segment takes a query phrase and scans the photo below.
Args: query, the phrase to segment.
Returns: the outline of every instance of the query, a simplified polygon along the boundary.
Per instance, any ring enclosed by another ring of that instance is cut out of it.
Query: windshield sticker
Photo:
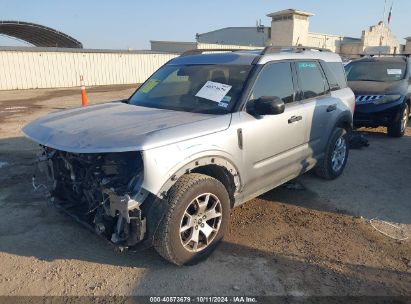
[[[227,108],[229,104],[224,102],[219,102],[218,105],[220,107]]]
[[[231,100],[231,96],[226,95],[226,97],[225,95],[221,101],[223,102],[227,102],[228,104]]]
[[[387,74],[390,75],[402,75],[402,70],[400,69],[387,69]]]
[[[145,94],[149,93],[160,81],[155,79],[150,79],[152,80],[148,80],[141,89],[141,92]]]
[[[301,68],[315,68],[317,67],[315,63],[298,63],[298,67]]]
[[[223,99],[228,93],[232,86],[216,82],[208,81],[205,84],[198,92],[195,96],[198,97],[214,101],[220,103]]]

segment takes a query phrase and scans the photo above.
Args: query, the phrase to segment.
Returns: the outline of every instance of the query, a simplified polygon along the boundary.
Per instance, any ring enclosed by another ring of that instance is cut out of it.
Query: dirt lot
[[[24,138],[20,130],[26,123],[51,111],[80,105],[79,89],[61,89],[0,92],[0,238],[0,295],[232,295],[411,295],[411,190],[410,178],[411,160],[411,128],[407,129],[407,135],[399,140],[386,137],[383,129],[366,132],[371,147],[351,151],[348,165],[343,176],[336,181],[326,182],[309,173],[297,180],[302,189],[294,190],[281,187],[254,200],[233,211],[229,235],[209,260],[194,266],[178,268],[165,262],[152,250],[136,253],[128,252],[118,253],[100,239],[48,205],[44,199],[32,190],[31,183],[36,145]],[[91,103],[120,99],[128,96],[132,91],[131,86],[91,88],[88,92]],[[379,233],[370,225],[369,220],[376,217],[399,223],[403,233],[410,238],[404,241],[397,241]]]

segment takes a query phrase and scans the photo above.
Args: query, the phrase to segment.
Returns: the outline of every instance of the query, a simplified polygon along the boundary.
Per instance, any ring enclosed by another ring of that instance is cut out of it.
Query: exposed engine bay
[[[88,154],[72,153],[56,150],[42,145],[43,150],[39,158],[39,170],[47,174],[48,190],[53,202],[80,221],[94,228],[97,233],[117,245],[126,247],[135,245],[143,240],[146,232],[146,220],[141,206],[148,196],[148,192],[141,188],[144,175],[142,158],[140,152],[132,152]]]

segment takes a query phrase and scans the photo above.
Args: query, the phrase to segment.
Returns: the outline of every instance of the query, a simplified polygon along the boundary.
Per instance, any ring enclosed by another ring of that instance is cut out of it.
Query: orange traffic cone
[[[87,106],[88,102],[84,81],[84,79],[83,75],[80,75],[81,92],[82,101],[82,105],[83,107]]]

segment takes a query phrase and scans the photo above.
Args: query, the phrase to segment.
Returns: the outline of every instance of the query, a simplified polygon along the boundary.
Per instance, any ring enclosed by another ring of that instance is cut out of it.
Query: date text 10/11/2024
[[[258,303],[258,299],[254,297],[242,296],[235,296],[229,297],[225,296],[221,297],[203,296],[190,297],[188,296],[181,297],[150,297],[150,303]]]

